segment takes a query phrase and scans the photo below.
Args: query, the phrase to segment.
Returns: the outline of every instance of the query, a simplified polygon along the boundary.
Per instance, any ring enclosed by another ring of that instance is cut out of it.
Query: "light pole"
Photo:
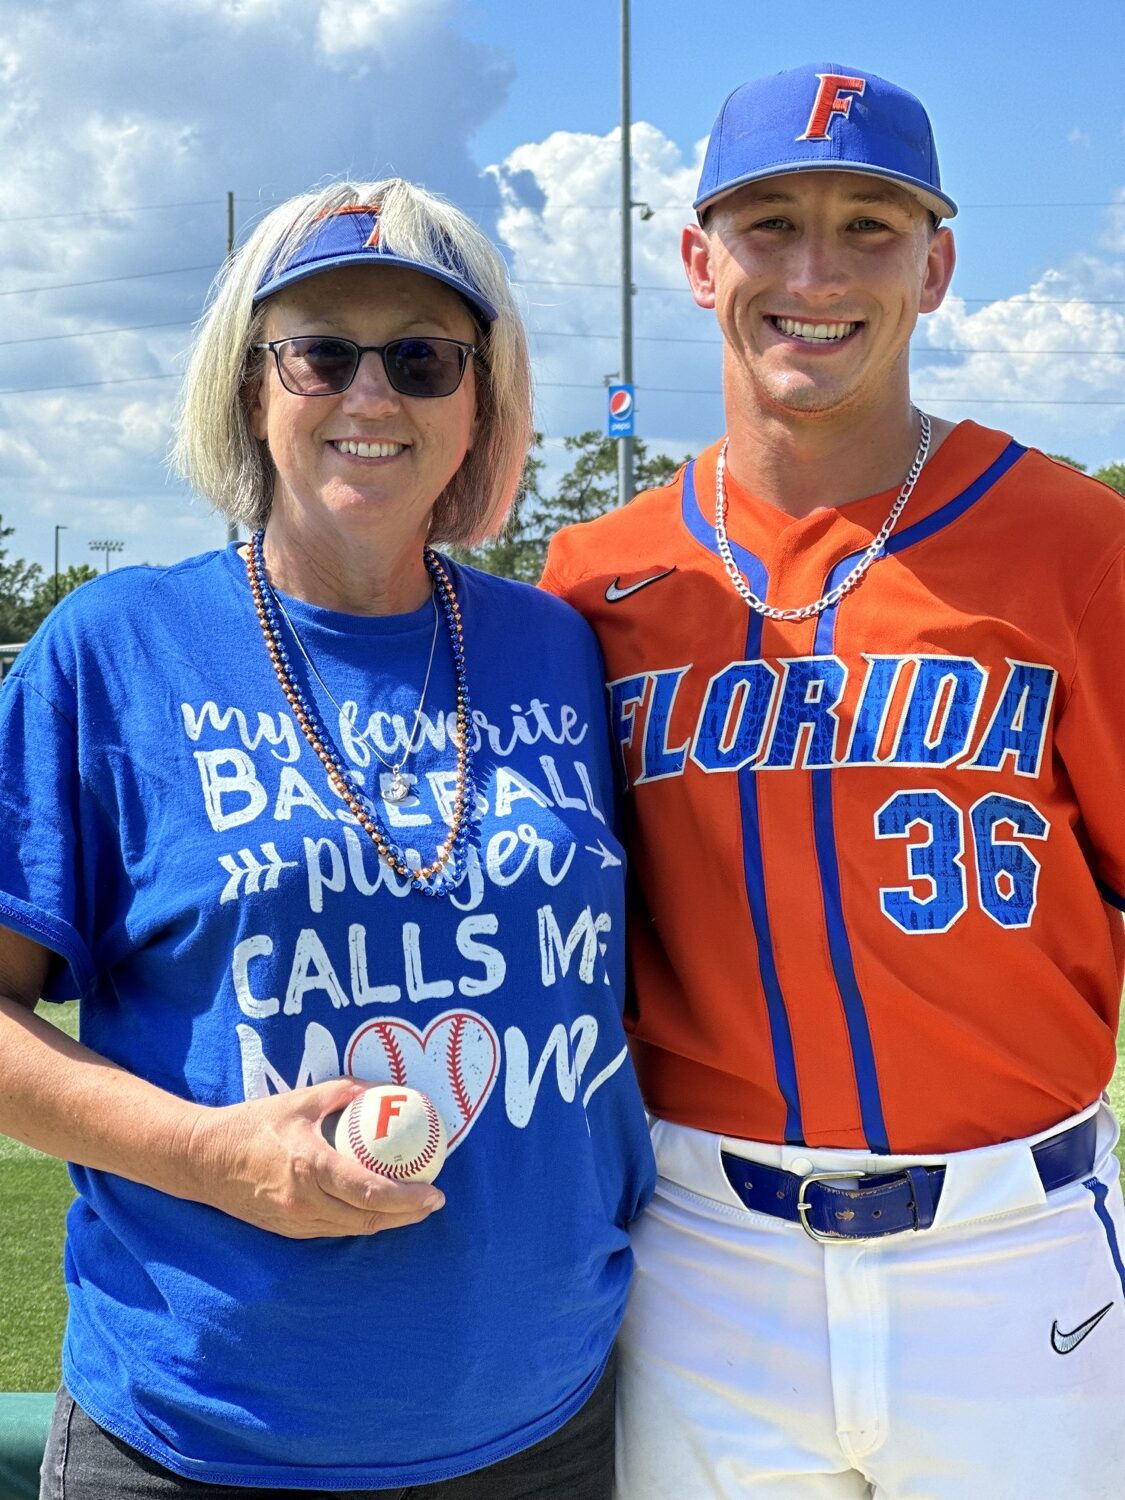
[[[90,550],[105,552],[105,563],[103,571],[107,573],[109,569],[109,561],[110,553],[123,551],[124,541],[109,539],[89,541]]]
[[[54,529],[54,575],[53,602],[56,606],[60,598],[59,588],[59,534],[61,530],[69,528],[64,524],[55,524]]]
[[[632,280],[632,212],[630,123],[631,117],[629,0],[621,0],[621,317],[621,383],[633,388]],[[633,498],[634,482],[634,438],[628,435],[618,439],[618,504],[623,505]]]

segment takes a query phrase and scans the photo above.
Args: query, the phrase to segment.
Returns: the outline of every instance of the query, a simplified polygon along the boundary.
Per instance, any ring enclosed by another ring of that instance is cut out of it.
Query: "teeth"
[[[365,458],[378,457],[390,457],[402,451],[406,445],[402,443],[386,442],[365,443],[348,440],[341,440],[333,442],[332,446],[342,453]]]
[[[778,317],[773,320],[778,330],[787,335],[815,341],[834,341],[844,338],[854,331],[859,326],[856,322],[842,323],[808,323],[782,317]]]

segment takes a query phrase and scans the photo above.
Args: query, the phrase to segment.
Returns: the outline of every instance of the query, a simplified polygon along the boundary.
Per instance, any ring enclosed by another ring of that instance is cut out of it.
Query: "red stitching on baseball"
[[[407,1085],[407,1075],[405,1058],[400,1045],[394,1033],[391,1023],[381,1022],[375,1028],[382,1039],[387,1052],[392,1072],[392,1082],[401,1085]]]
[[[463,1119],[468,1120],[472,1114],[472,1102],[465,1084],[460,1065],[460,1041],[468,1020],[466,1016],[459,1014],[454,1016],[449,1039],[447,1054],[447,1070],[456,1101],[460,1108]]]
[[[380,1171],[380,1166],[368,1151],[359,1128],[359,1107],[349,1106],[348,1133],[347,1133],[349,1145],[360,1164],[372,1171]]]
[[[427,1135],[422,1154],[427,1162],[431,1160],[437,1151],[439,1146],[442,1127],[436,1108],[427,1095],[424,1099],[427,1118]]]
[[[424,1097],[427,1126],[426,1140],[420,1152],[412,1159],[399,1163],[389,1163],[377,1160],[369,1152],[360,1132],[358,1100],[355,1107],[349,1106],[348,1140],[356,1159],[367,1169],[393,1180],[409,1180],[432,1162],[440,1141],[440,1121],[435,1108],[428,1097]]]

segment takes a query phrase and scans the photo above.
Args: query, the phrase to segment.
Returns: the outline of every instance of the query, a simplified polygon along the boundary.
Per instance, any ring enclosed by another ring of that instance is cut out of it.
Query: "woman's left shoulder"
[[[540,632],[573,640],[594,642],[593,632],[578,611],[558,597],[534,585],[484,571],[466,564],[457,564],[455,584],[472,608],[492,617],[507,630]]]

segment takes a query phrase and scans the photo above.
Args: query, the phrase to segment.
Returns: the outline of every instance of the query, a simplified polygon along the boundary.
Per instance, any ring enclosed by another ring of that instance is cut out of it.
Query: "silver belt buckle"
[[[862,1179],[870,1174],[854,1170],[851,1171],[813,1172],[803,1178],[798,1191],[797,1208],[801,1226],[810,1238],[821,1243],[834,1243],[854,1237],[839,1233],[820,1231],[811,1224],[809,1217],[811,1206],[807,1199],[807,1190],[810,1184],[817,1182],[840,1180],[856,1181],[857,1186]]]

